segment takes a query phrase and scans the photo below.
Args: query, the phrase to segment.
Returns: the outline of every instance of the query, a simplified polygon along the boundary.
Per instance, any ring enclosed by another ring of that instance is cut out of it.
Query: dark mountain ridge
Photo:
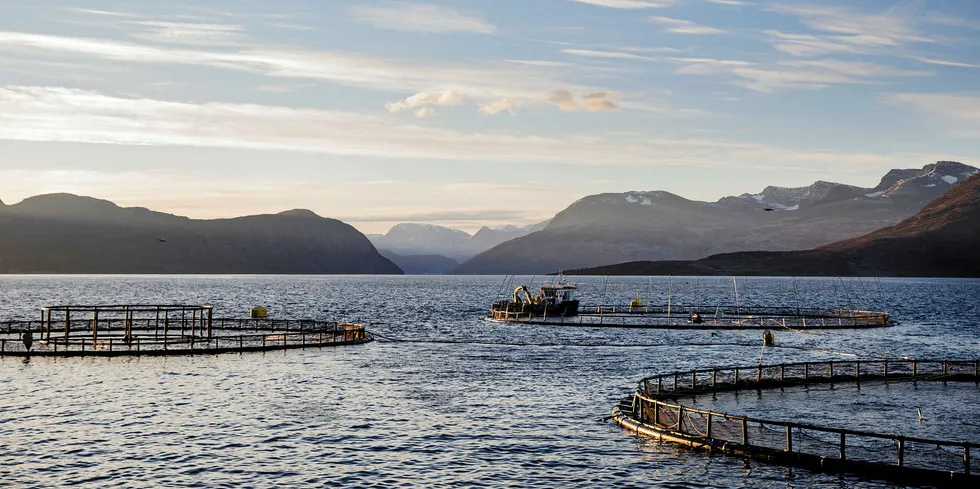
[[[721,198],[715,202],[693,201],[664,191],[599,194],[580,199],[558,214],[544,230],[506,242],[474,257],[457,268],[453,273],[466,274],[502,273],[549,273],[559,269],[585,268],[632,261],[694,260],[718,254],[751,250],[778,251],[804,249],[861,234],[902,221],[977,171],[974,167],[955,162],[942,161],[917,169],[889,171],[873,189],[820,181],[806,187],[792,188],[768,186],[760,193]]]
[[[345,273],[399,274],[402,270],[379,254],[363,234],[341,221],[321,217],[308,210],[295,210],[277,214],[249,216],[229,219],[199,220],[138,208],[123,208],[109,201],[66,194],[51,194],[28,198],[19,204],[0,206],[0,273],[237,274],[319,274]]]
[[[925,207],[915,215],[893,226],[886,227],[867,234],[802,251],[780,252],[748,252],[721,254],[695,261],[650,261],[627,263],[568,272],[589,275],[700,275],[889,276],[980,277],[980,194],[980,174],[970,177]]]

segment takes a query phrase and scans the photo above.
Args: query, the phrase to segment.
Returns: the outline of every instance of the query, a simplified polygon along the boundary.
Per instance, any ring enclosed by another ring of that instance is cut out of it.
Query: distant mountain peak
[[[121,207],[107,200],[67,193],[52,193],[27,198],[11,207],[20,212],[33,214],[72,215],[85,215],[100,216],[105,213],[118,211]]]
[[[293,210],[284,211],[277,214],[281,216],[306,217],[314,217],[318,218],[322,217],[310,210],[306,209],[291,209]]]

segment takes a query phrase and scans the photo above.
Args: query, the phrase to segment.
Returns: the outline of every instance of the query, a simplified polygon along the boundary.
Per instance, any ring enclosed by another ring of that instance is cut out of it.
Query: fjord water
[[[14,486],[153,487],[892,487],[888,484],[685,451],[632,436],[603,419],[643,376],[691,368],[757,364],[761,351],[761,332],[695,332],[502,325],[483,321],[490,301],[521,283],[540,283],[542,278],[377,276],[65,277],[9,276],[0,278],[3,319],[33,319],[42,305],[75,303],[199,303],[216,305],[218,316],[241,316],[253,305],[267,305],[276,318],[337,319],[364,322],[380,339],[367,345],[253,354],[162,358],[1,359],[0,364],[0,482]],[[976,359],[980,342],[980,281],[927,279],[810,279],[756,278],[738,280],[739,304],[843,306],[888,310],[902,324],[886,329],[808,333],[776,331],[778,347],[765,350],[764,362],[870,358],[883,352],[927,358]],[[632,278],[577,277],[586,303],[625,303],[637,293],[648,303],[673,303],[734,304],[731,279]],[[794,418],[839,419],[839,410],[874,410],[873,403],[852,404],[839,400],[829,404],[785,396],[780,402]],[[951,420],[976,416],[972,383],[947,396],[940,386],[926,392]]]

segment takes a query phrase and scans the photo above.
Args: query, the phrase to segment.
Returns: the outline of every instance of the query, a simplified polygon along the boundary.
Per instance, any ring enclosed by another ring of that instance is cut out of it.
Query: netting
[[[737,416],[684,406],[672,401],[680,396],[745,389],[762,389],[782,386],[871,381],[880,382],[937,381],[961,381],[980,382],[980,361],[941,361],[890,359],[791,364],[678,372],[645,379],[638,384],[631,408],[634,419],[659,431],[700,441],[706,445],[733,444],[764,453],[791,453],[842,461],[909,468],[938,473],[970,475],[980,461],[980,444],[924,439]]]
[[[233,351],[253,351],[335,345],[367,341],[371,338],[362,325],[327,321],[236,318],[214,318],[209,306],[78,306],[71,308],[44,308],[39,321],[12,321],[0,323],[0,355],[23,356],[51,356],[177,354],[219,353]],[[54,319],[50,311],[59,313]]]

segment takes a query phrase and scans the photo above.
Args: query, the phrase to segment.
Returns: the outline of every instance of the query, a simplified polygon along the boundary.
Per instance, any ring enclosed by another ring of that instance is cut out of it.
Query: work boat
[[[579,300],[574,297],[577,290],[575,285],[567,283],[564,279],[560,278],[554,283],[541,286],[538,295],[532,295],[527,286],[521,285],[516,288],[510,300],[504,300],[493,303],[491,312],[493,319],[502,320],[528,320],[537,318],[578,316]]]

